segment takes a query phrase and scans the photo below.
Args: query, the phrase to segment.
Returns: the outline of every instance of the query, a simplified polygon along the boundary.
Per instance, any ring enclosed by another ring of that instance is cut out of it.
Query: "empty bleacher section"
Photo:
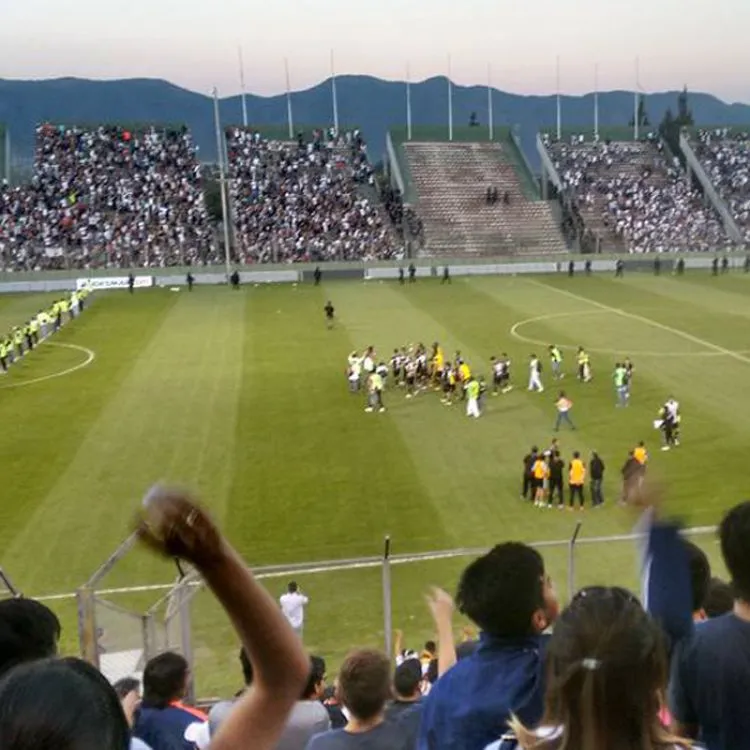
[[[739,229],[743,242],[750,242],[750,129],[722,127],[715,128],[698,129],[688,134],[689,142],[705,173],[720,197],[724,201]]]
[[[424,226],[425,243],[421,254],[431,256],[482,256],[533,253],[541,254],[563,252],[565,246],[560,230],[560,221],[549,202],[538,200],[533,179],[526,171],[526,167],[509,132],[499,132],[496,140],[490,142],[486,133],[483,140],[478,128],[455,128],[451,142],[439,128],[413,128],[411,140],[405,139],[403,131],[391,131],[391,141],[398,156],[406,200],[414,206]],[[487,200],[487,190],[497,190],[498,200]]]
[[[632,129],[614,128],[601,131],[597,141],[591,132],[580,130],[566,132],[558,143],[550,134],[543,135],[542,141],[564,187],[575,203],[587,235],[598,239],[596,246],[602,251],[653,252],[702,251],[726,248],[731,244],[720,219],[713,208],[705,201],[701,192],[693,187],[676,159],[668,157],[659,138],[652,134],[639,141],[633,141]]]
[[[402,248],[372,188],[373,171],[367,157],[367,147],[358,130],[342,131],[339,135],[320,129],[306,129],[292,142],[287,135],[277,132],[267,135],[265,131],[253,128],[229,127],[226,132],[230,187],[229,192],[235,236],[235,254],[241,263],[387,259],[400,257]]]
[[[37,269],[135,266],[156,267],[214,262],[216,256],[195,150],[188,131],[181,126],[167,127],[109,125],[91,126],[57,125],[46,123],[37,128],[33,178],[30,185],[6,190],[0,198],[0,257],[4,268]]]

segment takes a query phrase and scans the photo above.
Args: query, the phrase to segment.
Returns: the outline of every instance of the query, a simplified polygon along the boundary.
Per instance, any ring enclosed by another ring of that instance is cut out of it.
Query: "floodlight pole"
[[[224,163],[224,156],[225,152],[222,142],[222,138],[220,122],[218,92],[216,88],[213,89],[214,109],[214,120],[217,143],[217,154],[219,170],[219,180],[221,196],[222,214],[225,249],[225,259],[227,278],[231,273],[230,241],[229,224],[229,215],[226,189],[227,191],[226,177]]]

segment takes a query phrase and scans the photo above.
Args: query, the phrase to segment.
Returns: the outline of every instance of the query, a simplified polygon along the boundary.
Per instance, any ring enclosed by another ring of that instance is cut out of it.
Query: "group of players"
[[[0,338],[0,375],[6,374],[10,366],[19,361],[49,335],[58,331],[66,319],[77,317],[84,308],[89,291],[83,288],[57,300],[46,309],[41,310],[22,325],[13,328]]]

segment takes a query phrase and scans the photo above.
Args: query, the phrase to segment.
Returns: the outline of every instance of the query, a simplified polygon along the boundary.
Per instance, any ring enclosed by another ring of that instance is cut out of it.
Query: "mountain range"
[[[0,79],[0,123],[5,123],[11,134],[13,161],[27,164],[33,156],[34,125],[43,121],[63,123],[185,123],[192,131],[203,161],[215,160],[216,148],[211,98],[159,79],[128,79],[108,81],[64,78],[29,81]],[[360,127],[370,145],[370,158],[376,162],[384,152],[386,134],[389,128],[406,124],[406,84],[360,75],[344,75],[336,78],[339,123]],[[493,90],[494,124],[519,126],[525,151],[534,165],[537,161],[534,144],[538,130],[553,127],[556,121],[556,96],[518,95]],[[413,125],[437,125],[448,122],[448,85],[445,76],[410,84]],[[689,101],[696,125],[750,125],[750,106],[740,103],[727,104],[711,94],[690,92]],[[332,122],[331,79],[306,90],[292,92],[293,120],[301,125],[324,126]],[[487,87],[453,85],[452,93],[454,124],[465,125],[474,111],[481,125],[487,124]],[[599,121],[601,126],[627,125],[633,113],[633,93],[624,91],[599,92]],[[286,95],[264,97],[248,94],[246,100],[250,124],[279,125],[287,122]],[[561,97],[562,126],[593,128],[594,94]],[[668,107],[676,109],[678,90],[644,95],[647,113],[652,123],[658,123]],[[241,97],[235,96],[220,100],[220,117],[223,125],[241,124]]]

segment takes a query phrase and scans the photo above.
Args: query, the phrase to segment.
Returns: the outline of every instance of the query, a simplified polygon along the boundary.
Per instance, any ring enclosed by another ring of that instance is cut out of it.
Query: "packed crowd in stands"
[[[215,703],[208,714],[184,702],[191,676],[189,663],[178,653],[164,652],[148,660],[140,682],[128,676],[111,685],[94,667],[78,659],[57,657],[60,623],[46,605],[19,597],[0,602],[0,746],[5,750],[202,750],[545,750],[687,750],[695,738],[708,750],[737,750],[748,746],[750,715],[746,705],[750,683],[750,501],[728,510],[718,527],[721,552],[733,585],[713,579],[707,554],[680,534],[679,525],[661,516],[659,497],[641,478],[625,481],[623,502],[639,515],[638,528],[642,534],[643,602],[623,587],[589,586],[578,591],[563,610],[541,553],[520,542],[504,542],[470,563],[462,573],[455,598],[436,588],[427,597],[437,636],[420,653],[406,649],[399,633],[394,656],[364,647],[347,654],[332,685],[327,684],[325,659],[306,654],[303,645],[304,610],[309,602],[293,582],[278,607],[201,507],[183,491],[155,487],[142,505],[141,539],[168,559],[181,558],[196,567],[233,624],[241,649],[242,686],[233,698]],[[457,644],[454,635],[456,609],[480,631]]]
[[[300,133],[295,143],[267,140],[251,129],[233,127],[226,132],[229,168],[230,190],[237,258],[243,263],[386,259],[403,257],[403,246],[395,236],[390,223],[377,204],[373,171],[367,157],[366,145],[358,130],[337,135],[334,131],[315,131],[308,137]]]
[[[583,136],[574,136],[567,142],[554,142],[547,136],[546,143],[565,188],[575,194],[582,210],[601,208],[602,224],[625,242],[631,253],[691,251],[707,251],[727,248],[730,243],[721,222],[713,209],[704,203],[701,193],[693,188],[677,163],[670,163],[664,154],[661,142],[652,135],[645,142],[586,142]]]
[[[746,241],[750,242],[750,133],[743,131],[735,131],[731,127],[711,130],[699,130],[698,141],[694,148],[697,156],[712,183],[726,202]]]
[[[208,218],[195,149],[186,128],[133,129],[117,126],[83,127],[43,124],[37,128],[34,174],[30,185],[12,188],[6,185],[0,189],[0,263],[5,270],[138,266],[149,267],[207,263],[215,259],[213,229]]]

